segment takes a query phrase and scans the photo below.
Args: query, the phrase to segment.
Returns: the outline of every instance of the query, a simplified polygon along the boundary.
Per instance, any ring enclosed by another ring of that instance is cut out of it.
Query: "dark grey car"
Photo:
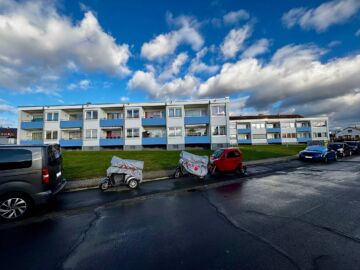
[[[11,221],[20,219],[29,214],[31,208],[35,205],[45,203],[54,195],[63,189],[66,183],[63,177],[62,162],[61,152],[57,145],[43,145],[23,146],[15,145],[13,146],[0,146],[0,220],[4,220]]]

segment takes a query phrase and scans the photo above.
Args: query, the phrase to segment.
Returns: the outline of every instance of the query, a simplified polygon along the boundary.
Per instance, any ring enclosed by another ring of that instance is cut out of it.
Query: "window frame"
[[[99,115],[97,110],[89,110],[85,111],[85,120],[98,120]],[[90,113],[90,118],[88,118],[88,113]],[[93,116],[96,115],[96,118]]]
[[[126,131],[126,138],[140,138],[140,129],[138,128],[127,128]],[[137,132],[137,136],[133,136],[136,134],[136,132],[133,131],[137,130]],[[131,131],[131,136],[129,136],[130,133],[128,132]]]
[[[227,129],[226,127],[228,126],[224,125],[214,125],[216,126],[212,126],[212,128],[211,132],[212,136],[226,136],[227,134]],[[224,127],[224,134],[220,134],[221,127]],[[214,134],[216,129],[218,128],[218,134]]]
[[[96,129],[86,129],[85,132],[85,139],[90,140],[97,139],[98,137],[98,130]],[[90,132],[90,136],[88,136],[88,132]],[[94,137],[94,133],[95,131],[95,135]]]
[[[182,137],[183,135],[183,128],[181,127],[169,127],[168,130],[168,137]],[[173,131],[173,136],[172,133],[172,129]]]

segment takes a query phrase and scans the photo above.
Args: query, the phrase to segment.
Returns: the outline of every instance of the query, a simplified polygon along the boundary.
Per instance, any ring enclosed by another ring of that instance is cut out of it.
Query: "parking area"
[[[195,269],[239,269],[239,265],[244,269],[357,269],[360,262],[360,230],[358,225],[360,221],[360,157],[356,156],[328,164],[314,163],[281,170],[265,175],[260,175],[236,181],[222,186],[184,189],[180,192],[169,192],[127,201],[112,200],[104,204],[96,204],[70,210],[64,209],[24,223],[0,227],[0,245],[2,266],[6,269],[52,269],[103,269],[112,267],[124,269]],[[46,254],[46,260],[37,254]],[[21,260],[17,259],[21,253]]]

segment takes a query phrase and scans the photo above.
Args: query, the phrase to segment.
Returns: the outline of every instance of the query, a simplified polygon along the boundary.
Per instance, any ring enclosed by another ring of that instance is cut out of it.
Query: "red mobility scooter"
[[[210,160],[209,171],[212,176],[217,172],[224,173],[236,173],[240,175],[247,175],[247,169],[243,162],[243,155],[239,148],[222,148],[217,150],[210,156]]]

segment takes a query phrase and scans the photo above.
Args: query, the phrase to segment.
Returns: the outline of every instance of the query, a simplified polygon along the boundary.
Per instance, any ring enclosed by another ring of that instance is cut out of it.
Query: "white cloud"
[[[172,78],[180,73],[180,71],[181,67],[185,64],[188,59],[188,57],[187,53],[180,53],[165,70],[159,75],[159,79],[163,80],[167,80]]]
[[[182,78],[177,78],[163,83],[158,81],[153,72],[136,71],[131,79],[128,83],[128,88],[133,89],[147,91],[151,96],[156,98],[177,97],[192,96],[194,95],[199,84],[197,78],[191,75],[186,75]]]
[[[360,0],[334,0],[322,4],[315,8],[310,9],[301,7],[292,9],[283,15],[282,20],[285,25],[289,28],[299,25],[303,29],[307,30],[314,29],[318,32],[322,32],[327,30],[330,26],[344,23],[350,18],[357,13],[360,8]]]
[[[80,80],[79,82],[75,83],[73,83],[69,84],[67,88],[70,90],[79,89],[83,90],[87,90],[90,86],[91,85],[91,81],[89,80]]]
[[[245,58],[252,58],[254,57],[265,53],[268,52],[270,41],[264,38],[259,40],[249,47],[242,53],[242,57]]]
[[[77,23],[73,23],[71,19],[60,14],[50,2],[37,1],[19,2],[7,0],[2,0],[0,4],[0,87],[17,91],[30,91],[38,87],[48,87],[46,81],[50,78],[57,78],[67,70],[80,70],[88,72],[97,71],[119,76],[129,74],[127,63],[130,53],[129,48],[127,44],[118,45],[112,36],[104,32],[95,16],[91,11],[87,11],[82,19]]]
[[[196,57],[191,60],[191,63],[189,69],[190,72],[196,74],[201,74],[199,73],[208,74],[213,74],[219,70],[219,66],[217,65],[208,65],[203,62],[202,59],[207,53],[210,50],[206,47],[196,53]]]
[[[232,25],[237,23],[242,20],[246,20],[250,18],[250,16],[248,12],[245,10],[241,9],[237,11],[233,11],[228,13],[223,16],[223,20],[225,25]]]
[[[245,40],[251,35],[252,28],[248,25],[247,24],[246,26],[236,29],[232,29],[225,38],[223,42],[220,47],[221,51],[223,55],[226,59],[235,57],[237,53],[243,49]]]
[[[258,109],[271,108],[271,105],[279,102],[280,108],[284,109],[310,102],[319,102],[325,99],[337,98],[358,93],[360,82],[359,72],[360,68],[360,55],[356,55],[335,59],[331,59],[324,63],[320,61],[321,56],[325,53],[325,51],[313,45],[289,45],[279,49],[268,63],[264,63],[254,58],[247,58],[240,60],[235,63],[225,63],[222,68],[219,74],[211,77],[199,86],[198,92],[199,96],[223,96],[241,93],[250,94],[245,105]],[[334,108],[329,106],[326,113],[330,113]],[[357,115],[350,112],[353,118]],[[306,113],[306,111],[299,111],[299,113]]]
[[[355,35],[359,37],[360,35],[360,29],[356,31],[358,32],[355,33]]]
[[[120,99],[121,102],[128,102],[129,101],[129,97],[125,96],[122,96]]]
[[[246,101],[247,101],[249,97],[247,96],[243,96],[245,97],[234,98],[236,99],[231,99],[230,108],[230,114],[233,115],[239,115],[243,114],[243,110],[245,109],[246,105]]]
[[[141,50],[141,56],[149,60],[153,60],[158,59],[170,54],[173,54],[178,46],[182,44],[187,44],[191,46],[193,50],[197,51],[203,46],[204,42],[203,38],[198,31],[198,25],[197,21],[191,18],[186,16],[181,16],[174,19],[171,14],[168,14],[167,19],[169,24],[175,25],[178,29],[165,34],[161,34],[156,37],[150,41],[143,44]]]

